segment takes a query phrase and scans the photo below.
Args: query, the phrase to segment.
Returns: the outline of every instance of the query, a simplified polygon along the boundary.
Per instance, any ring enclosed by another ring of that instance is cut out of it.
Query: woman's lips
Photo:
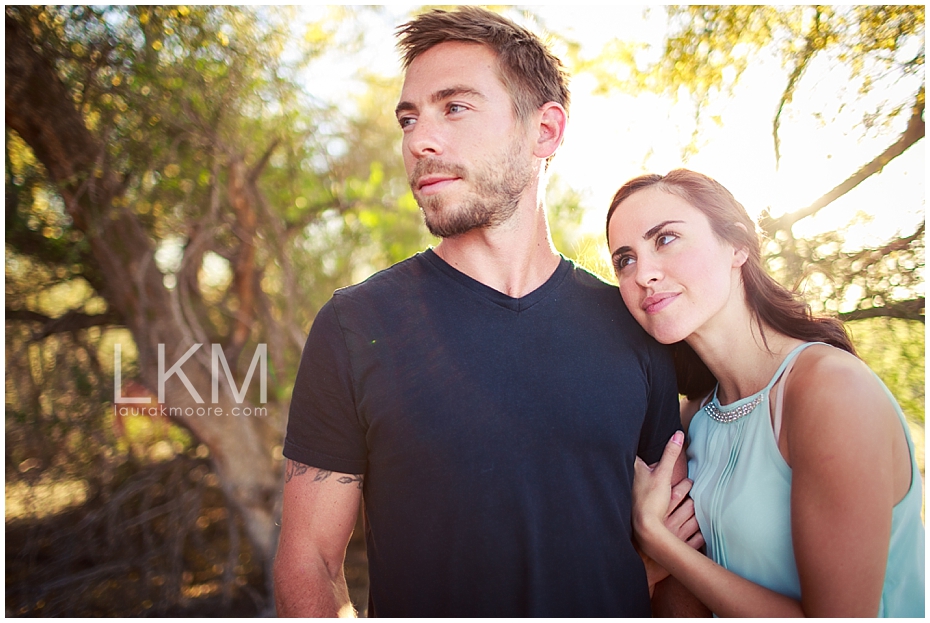
[[[672,303],[679,293],[676,293],[667,292],[654,294],[646,298],[642,304],[642,309],[648,314],[655,314],[662,310]]]

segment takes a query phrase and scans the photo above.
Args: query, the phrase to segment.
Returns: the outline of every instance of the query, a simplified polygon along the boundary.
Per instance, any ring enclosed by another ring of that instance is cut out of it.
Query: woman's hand
[[[654,539],[662,535],[663,531],[671,534],[672,532],[666,525],[667,519],[672,515],[681,499],[680,492],[677,500],[673,500],[672,481],[673,468],[682,450],[683,433],[678,430],[669,441],[658,464],[650,467],[637,456],[634,467],[634,481],[632,494],[633,504],[633,525],[636,536],[645,553],[651,555],[651,546]]]
[[[665,527],[680,540],[696,550],[700,550],[705,543],[695,516],[694,502],[688,495],[693,484],[691,480],[684,478],[671,488],[671,495],[666,516],[664,522]],[[669,575],[668,571],[646,554],[634,538],[634,544],[644,563],[651,594],[655,585],[665,579]],[[658,463],[648,466],[653,469]]]

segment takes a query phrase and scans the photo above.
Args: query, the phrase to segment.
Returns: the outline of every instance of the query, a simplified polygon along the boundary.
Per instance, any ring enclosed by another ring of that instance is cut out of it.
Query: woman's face
[[[721,313],[731,301],[741,301],[740,267],[746,260],[746,252],[720,240],[712,231],[710,221],[702,212],[678,196],[650,186],[628,197],[614,210],[608,228],[608,242],[622,297],[630,312],[649,334],[661,343],[668,344],[684,340],[696,332],[714,327],[728,331],[726,315]]]

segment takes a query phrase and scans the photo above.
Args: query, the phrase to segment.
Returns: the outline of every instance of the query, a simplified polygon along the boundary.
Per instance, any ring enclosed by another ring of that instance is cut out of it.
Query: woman
[[[650,175],[629,180],[615,195],[607,219],[608,241],[623,300],[635,318],[657,341],[673,345],[681,392],[689,399],[682,404],[682,423],[688,442],[689,474],[694,483],[691,493],[707,549],[707,558],[680,541],[662,524],[669,504],[671,467],[681,450],[683,436],[677,432],[654,470],[637,459],[634,487],[634,526],[641,548],[719,616],[924,616],[924,529],[920,519],[922,486],[903,413],[879,379],[859,360],[839,320],[811,318],[808,307],[764,273],[754,224],[731,194],[711,178],[684,169],[666,176]]]

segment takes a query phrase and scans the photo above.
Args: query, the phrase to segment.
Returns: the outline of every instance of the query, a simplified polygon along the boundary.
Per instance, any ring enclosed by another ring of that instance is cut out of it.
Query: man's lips
[[[648,314],[653,314],[657,313],[672,303],[674,299],[678,296],[678,293],[666,292],[651,295],[642,301],[641,308]]]
[[[434,194],[440,191],[458,179],[458,177],[449,175],[431,175],[420,178],[417,182],[417,187],[420,193],[427,195]]]

